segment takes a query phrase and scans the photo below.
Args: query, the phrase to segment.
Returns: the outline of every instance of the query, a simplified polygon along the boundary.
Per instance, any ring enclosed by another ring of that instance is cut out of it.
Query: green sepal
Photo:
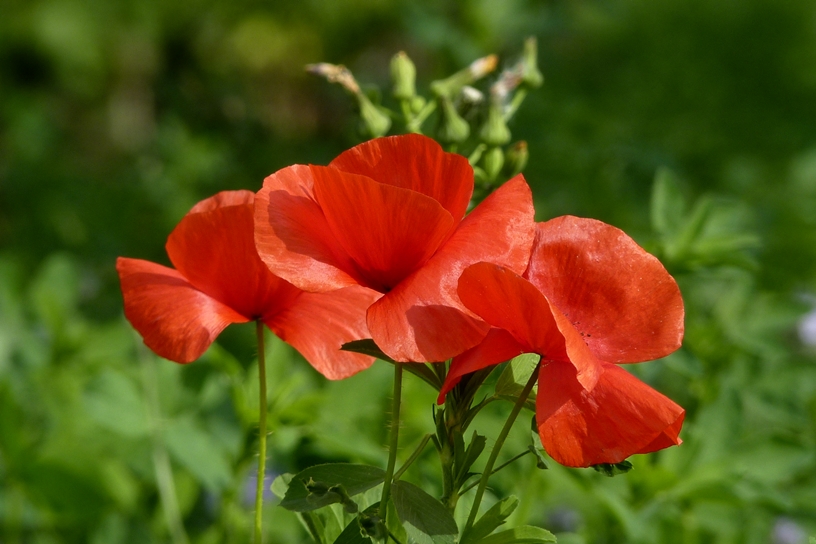
[[[608,477],[612,477],[618,475],[627,473],[633,469],[632,463],[627,460],[621,462],[612,464],[604,463],[593,465],[590,466],[596,471],[603,474]]]
[[[523,390],[525,385],[535,370],[540,359],[539,355],[530,353],[520,355],[510,360],[499,377],[495,389],[495,396],[504,400],[515,402]],[[524,405],[525,408],[535,411],[535,399],[537,392],[537,385],[535,385]]]

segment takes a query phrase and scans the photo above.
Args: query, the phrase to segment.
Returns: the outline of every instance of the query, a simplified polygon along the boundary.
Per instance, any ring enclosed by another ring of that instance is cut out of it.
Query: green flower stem
[[[488,459],[484,469],[475,495],[474,500],[463,534],[471,529],[478,513],[479,507],[490,476],[493,471],[493,467],[503,444],[507,437],[514,422],[524,405],[538,377],[539,362],[529,379],[522,392],[519,396],[506,422],[499,435]]]
[[[383,487],[379,512],[379,517],[385,521],[387,510],[387,504],[390,494],[391,485],[394,473],[398,443],[398,435],[400,420],[401,390],[402,388],[402,375],[403,369],[401,364],[398,363],[394,365],[395,370],[394,377],[394,389],[392,406],[391,427],[391,433],[389,449],[389,457]]]
[[[267,395],[265,361],[264,333],[262,321],[258,320],[256,324],[256,331],[258,350],[259,384],[259,452],[259,459],[257,479],[255,509],[255,544],[262,544],[263,497],[265,476],[267,420]]]
[[[170,460],[165,445],[161,425],[161,412],[155,364],[155,358],[145,349],[141,349],[140,355],[144,388],[147,404],[148,424],[152,440],[152,459],[154,467],[161,506],[166,520],[173,544],[188,544],[189,540],[186,533],[179,508]]]
[[[529,450],[525,450],[499,466],[492,470],[490,474],[491,476],[495,474],[507,466],[511,464],[517,460],[532,452]],[[480,480],[476,480],[462,489],[458,493],[463,494],[470,490],[478,484]]]
[[[433,435],[429,433],[425,435],[418,446],[413,453],[409,458],[396,472],[393,477],[394,480],[398,480],[402,475],[410,466],[420,455],[429,441]]]

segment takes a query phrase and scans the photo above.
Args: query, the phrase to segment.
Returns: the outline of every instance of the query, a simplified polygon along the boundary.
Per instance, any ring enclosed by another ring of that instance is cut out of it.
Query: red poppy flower
[[[188,363],[198,358],[228,324],[260,320],[281,338],[296,348],[320,372],[330,379],[344,378],[370,366],[374,358],[339,350],[343,343],[367,337],[365,310],[376,298],[376,294],[358,286],[323,294],[307,293],[273,275],[258,257],[253,241],[254,193],[247,191],[227,191],[198,203],[182,220],[168,237],[166,249],[175,270],[152,262],[120,257],[117,261],[127,319],[143,337],[145,344],[160,356],[181,363]]]
[[[458,278],[464,268],[479,261],[493,262],[521,273],[526,266],[534,234],[533,209],[530,190],[522,176],[511,179],[465,217],[473,189],[473,171],[465,157],[443,151],[433,139],[413,134],[370,140],[343,153],[327,166],[292,166],[267,177],[256,201],[256,244],[260,255],[271,271],[307,291],[327,291],[351,285],[360,285],[385,294],[367,310],[367,322],[372,338],[384,352],[397,361],[443,361],[479,343],[490,327],[461,304],[456,291]]]
[[[481,263],[466,268],[459,282],[459,296],[465,305],[494,327],[481,344],[454,359],[439,399],[440,403],[463,375],[524,353],[541,354],[536,405],[537,424],[544,448],[559,464],[581,467],[602,463],[619,463],[630,455],[655,451],[681,442],[678,436],[684,417],[683,409],[624,370],[616,364],[647,361],[668,355],[680,347],[683,333],[684,306],[676,283],[657,259],[647,253],[622,231],[598,221],[567,216],[538,224],[530,264],[523,277],[495,264]]]

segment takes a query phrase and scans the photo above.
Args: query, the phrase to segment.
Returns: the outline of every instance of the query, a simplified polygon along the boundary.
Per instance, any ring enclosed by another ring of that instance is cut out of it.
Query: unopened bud
[[[490,146],[501,146],[507,143],[511,137],[510,131],[504,119],[501,103],[497,100],[492,100],[488,110],[488,116],[479,134],[481,140]]]
[[[400,100],[405,100],[412,99],[416,93],[415,85],[416,69],[414,64],[405,52],[398,52],[391,60],[390,67],[393,86],[393,96]]]
[[[489,55],[473,62],[466,68],[444,79],[435,81],[431,83],[431,91],[438,96],[445,96],[452,99],[457,95],[465,85],[468,85],[490,73],[496,68],[498,61],[497,55]]]
[[[483,156],[482,162],[488,181],[492,181],[496,179],[504,164],[504,153],[500,147],[492,147]]]
[[[521,72],[521,76],[524,83],[531,87],[538,87],[543,84],[544,78],[537,65],[537,41],[535,37],[530,37],[525,40],[523,57],[521,63],[522,67]]]
[[[374,138],[385,135],[388,131],[391,125],[391,118],[379,108],[373,104],[369,98],[362,92],[357,94],[363,132]]]
[[[522,140],[515,143],[505,152],[505,166],[504,170],[508,178],[511,178],[523,171],[528,161],[529,155],[527,142]]]
[[[437,133],[438,139],[443,143],[460,143],[466,140],[470,133],[470,125],[459,114],[449,97],[442,96],[437,99],[441,107],[440,118],[440,122]]]
[[[416,114],[422,110],[426,104],[426,100],[421,96],[417,95],[412,98],[410,103],[411,111]]]

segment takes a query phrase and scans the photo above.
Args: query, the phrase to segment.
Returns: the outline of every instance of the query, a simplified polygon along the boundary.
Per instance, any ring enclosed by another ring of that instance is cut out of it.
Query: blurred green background
[[[816,318],[806,319],[816,301],[816,4],[808,0],[550,0],[349,0],[317,1],[0,0],[0,398],[0,543],[247,542],[251,525],[257,396],[252,327],[232,326],[200,361],[184,367],[156,359],[123,319],[114,261],[120,255],[168,263],[163,247],[167,234],[194,203],[223,189],[259,189],[265,175],[294,162],[323,164],[359,140],[352,100],[337,88],[303,72],[306,62],[345,63],[363,85],[388,90],[388,62],[402,49],[417,63],[419,90],[488,53],[498,53],[506,66],[518,58],[525,36],[537,36],[545,85],[530,94],[510,126],[514,138],[528,141],[531,156],[525,175],[533,188],[539,221],[566,213],[597,218],[621,227],[661,258],[680,283],[688,306],[685,348],[668,358],[631,369],[688,409],[683,446],[633,460],[635,471],[611,479],[589,470],[536,470],[528,457],[508,467],[494,480],[496,495],[517,494],[523,500],[512,521],[535,523],[558,533],[561,543],[801,543],[816,532]],[[349,380],[327,383],[285,344],[270,342],[271,471],[295,471],[322,461],[358,461],[383,465],[391,369],[383,362]],[[432,391],[411,376],[407,380],[403,459],[431,426]],[[293,515],[269,504],[267,541],[284,544],[309,541]],[[433,490],[437,461],[431,447],[406,477]],[[475,425],[494,438],[508,407],[494,404]],[[519,422],[504,455],[508,459],[530,440],[526,425]]]

